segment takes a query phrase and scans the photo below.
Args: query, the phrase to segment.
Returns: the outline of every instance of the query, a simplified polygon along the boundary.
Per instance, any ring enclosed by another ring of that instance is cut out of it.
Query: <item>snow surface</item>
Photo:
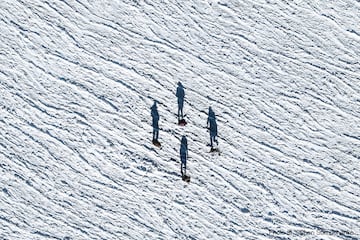
[[[0,239],[360,239],[360,0],[317,1],[313,0],[247,0],[169,1],[131,0],[1,0],[0,8]],[[217,116],[221,155],[208,153],[209,134],[206,129],[207,111],[211,105]],[[188,173],[193,177],[189,185],[180,179],[179,147],[181,135],[187,136],[189,147]],[[186,87],[185,110],[189,124],[185,127],[176,126],[177,103],[175,93],[179,80]],[[150,108],[155,100],[159,101],[161,150],[152,145]]]

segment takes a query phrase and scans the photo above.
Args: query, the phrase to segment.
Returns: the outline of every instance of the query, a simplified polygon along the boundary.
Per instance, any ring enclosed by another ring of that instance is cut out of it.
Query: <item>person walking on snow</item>
[[[155,100],[154,103],[151,108],[152,123],[153,131],[153,143],[157,143],[158,142],[159,130],[159,124],[158,126],[159,118],[159,114],[157,108],[157,103]]]
[[[217,137],[217,128],[216,117],[214,112],[210,106],[209,109],[209,110],[207,122],[207,128],[209,129],[210,133],[210,145],[212,150],[213,148],[213,142],[217,142],[215,143],[218,144],[216,137]]]
[[[178,88],[177,86],[176,96],[178,100],[178,119],[179,121],[184,118],[183,112],[183,108],[185,93],[184,88],[181,82],[178,82]],[[181,115],[181,119],[180,117]]]
[[[188,153],[187,140],[185,136],[183,136],[181,140],[180,154],[181,164],[181,173],[183,179],[186,175],[186,164],[188,156]]]

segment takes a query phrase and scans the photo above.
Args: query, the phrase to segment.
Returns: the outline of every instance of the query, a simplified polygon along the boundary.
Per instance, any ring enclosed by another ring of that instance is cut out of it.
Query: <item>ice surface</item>
[[[360,239],[360,1],[284,1],[278,0],[258,1],[157,1],[31,0],[2,0],[0,7],[0,239]],[[211,105],[217,116],[221,155],[209,154],[209,134],[206,130],[207,110]],[[181,135],[187,135],[189,149],[188,172],[191,176],[191,184],[181,181],[179,152]],[[185,87],[186,99],[184,110],[189,124],[185,127],[177,126],[176,86],[180,80]],[[151,144],[152,132],[150,110],[154,100],[158,101],[161,150]]]

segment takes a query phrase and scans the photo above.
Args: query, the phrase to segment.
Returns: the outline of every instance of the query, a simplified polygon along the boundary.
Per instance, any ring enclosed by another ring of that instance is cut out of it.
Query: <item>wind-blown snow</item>
[[[0,239],[360,239],[360,2],[352,0],[326,1],[283,1],[279,0],[255,1],[124,1],[64,0],[47,1],[2,0],[0,8]],[[217,116],[221,155],[208,153],[209,134],[206,130],[207,110],[211,105]],[[186,87],[185,110],[189,124],[185,127],[176,126],[177,105],[175,91],[179,80]],[[190,185],[181,180],[179,152],[181,135],[187,135],[189,149],[188,172],[192,177]],[[159,101],[161,150],[152,145],[150,108],[155,100]]]

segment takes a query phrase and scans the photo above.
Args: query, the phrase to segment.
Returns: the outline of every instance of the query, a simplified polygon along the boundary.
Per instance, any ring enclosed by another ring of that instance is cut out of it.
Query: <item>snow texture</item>
[[[98,0],[1,0],[0,8],[0,239],[315,239],[360,239],[360,2],[356,0],[321,1],[313,0],[217,0],[200,1]],[[206,128],[208,106],[213,108],[217,118],[221,155],[209,153],[209,134]],[[179,150],[182,135],[188,138],[189,158],[187,164],[192,181],[188,184],[181,180]],[[188,126],[177,126],[177,103],[175,92],[179,80],[185,86],[185,110]],[[151,106],[158,100],[161,149],[152,145]]]

